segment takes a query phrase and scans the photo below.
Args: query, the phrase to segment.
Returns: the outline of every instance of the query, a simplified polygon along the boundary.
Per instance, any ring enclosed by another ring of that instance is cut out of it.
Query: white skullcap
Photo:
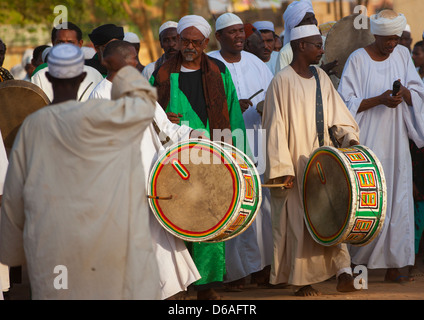
[[[267,30],[275,32],[274,24],[270,21],[257,21],[253,23],[253,26],[259,31],[263,30]]]
[[[46,61],[47,63],[46,58],[50,51],[52,47],[47,47],[47,48],[43,50],[42,55],[42,59],[43,63],[46,63]]]
[[[130,32],[126,32],[124,35],[124,36],[123,40],[129,42],[129,43],[138,44],[140,43],[140,40],[136,33]]]
[[[243,25],[243,23],[241,19],[236,15],[232,13],[224,13],[217,18],[215,26],[216,31],[220,30],[233,25],[239,25],[239,24]]]
[[[93,57],[96,53],[95,49],[91,47],[88,47],[84,46],[82,47],[81,48],[81,49],[84,55],[84,57],[86,60],[89,59],[93,58]]]
[[[78,47],[72,44],[58,44],[60,45],[53,46],[49,53],[48,62],[48,70],[49,74],[56,78],[63,79],[68,79],[73,78],[79,75],[83,72],[84,64],[84,56],[82,50]]]
[[[163,31],[169,28],[177,28],[178,24],[177,22],[173,21],[168,21],[164,23],[160,26],[159,30],[159,34]]]
[[[212,30],[209,24],[203,17],[196,15],[186,15],[179,20],[177,28],[177,33],[181,35],[181,32],[187,28],[191,27],[195,27],[196,28],[203,34],[205,38],[209,38],[209,36]]]
[[[390,17],[385,13],[390,12],[394,13],[394,11],[388,10],[384,10],[379,13],[372,15],[370,18],[370,30],[373,35],[384,36],[391,36],[396,35],[400,37],[405,29],[407,22],[406,18],[403,14],[399,14],[396,16]]]
[[[309,13],[314,13],[312,5],[311,0],[298,0],[300,1],[295,1],[290,4],[285,11],[283,15],[285,33],[284,36],[284,45],[290,41],[290,34],[291,30],[301,22],[304,17],[306,13],[311,12]]]
[[[290,35],[291,41],[308,37],[312,36],[321,35],[319,28],[315,25],[304,25],[293,28]]]

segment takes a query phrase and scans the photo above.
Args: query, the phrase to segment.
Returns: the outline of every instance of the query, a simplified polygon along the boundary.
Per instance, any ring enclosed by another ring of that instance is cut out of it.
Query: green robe
[[[194,284],[199,286],[223,281],[226,269],[225,266],[225,242],[214,243],[198,242],[191,242],[186,244],[201,276]],[[247,139],[244,121],[236,91],[230,72],[221,62],[217,60],[221,65],[221,73],[227,99],[228,108],[231,128],[233,135],[233,144],[246,153]],[[210,137],[209,119],[205,126],[197,114],[192,108],[186,96],[179,88],[179,73],[174,73],[170,75],[170,100],[168,105],[165,110],[167,112],[180,113],[182,116],[180,122],[185,124],[194,129],[205,132],[209,139]],[[153,86],[155,82],[155,71],[150,79],[150,82]]]

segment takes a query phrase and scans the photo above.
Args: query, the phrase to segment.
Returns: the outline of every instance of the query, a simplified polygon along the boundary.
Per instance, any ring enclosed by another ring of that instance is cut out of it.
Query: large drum
[[[11,80],[0,83],[0,128],[2,135],[4,144],[7,152],[12,148],[15,137],[24,119],[30,114],[50,104],[50,102],[43,90],[36,85],[24,80]]]
[[[151,171],[148,188],[148,198],[150,206],[159,223],[169,232],[185,241],[198,242],[218,242],[228,240],[240,234],[247,229],[254,220],[262,200],[260,177],[252,161],[242,152],[236,148],[223,142],[215,142],[199,139],[191,139],[173,145],[158,159]]]
[[[339,149],[327,146],[316,149],[312,154],[305,170],[303,182],[303,191],[304,217],[308,230],[315,241],[325,246],[332,246],[343,242],[359,246],[367,245],[377,236],[384,222],[386,210],[386,185],[383,168],[375,155],[368,147],[358,145],[353,147]]]
[[[341,78],[344,66],[351,53],[360,48],[365,47],[376,40],[369,30],[369,18],[363,16],[359,16],[359,14],[353,14],[348,16],[347,16],[336,22],[328,32],[325,42],[325,49],[324,62],[328,63],[338,59],[338,65],[333,69],[338,79]],[[359,28],[354,21],[359,19],[367,19],[367,24],[368,28]]]

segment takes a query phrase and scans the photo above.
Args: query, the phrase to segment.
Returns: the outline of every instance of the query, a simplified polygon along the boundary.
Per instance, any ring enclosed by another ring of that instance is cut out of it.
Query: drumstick
[[[284,188],[288,185],[286,184],[263,184],[261,186],[263,187],[270,188],[277,187]]]
[[[151,199],[160,200],[170,200],[172,199],[172,195],[168,197],[166,197],[152,196],[148,195],[147,197]]]
[[[254,94],[249,98],[247,99],[250,100],[251,100],[256,96],[264,90],[262,89],[259,90],[259,91]]]

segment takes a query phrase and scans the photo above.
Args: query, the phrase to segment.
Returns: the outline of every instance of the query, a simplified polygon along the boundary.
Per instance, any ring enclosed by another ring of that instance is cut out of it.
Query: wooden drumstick
[[[173,195],[166,197],[152,196],[148,195],[147,197],[150,199],[161,200],[170,200],[174,197],[171,196]]]
[[[271,188],[279,187],[282,188],[286,188],[287,184],[263,184],[261,185],[262,187]]]

